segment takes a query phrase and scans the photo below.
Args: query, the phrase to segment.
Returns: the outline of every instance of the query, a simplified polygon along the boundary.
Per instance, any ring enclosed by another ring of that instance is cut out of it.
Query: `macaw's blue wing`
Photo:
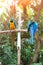
[[[15,20],[14,22],[15,28],[17,25],[17,24]]]
[[[8,23],[8,28],[10,28],[10,23]]]
[[[38,23],[36,22],[34,22],[33,28],[34,34],[34,36],[37,31],[38,29]]]

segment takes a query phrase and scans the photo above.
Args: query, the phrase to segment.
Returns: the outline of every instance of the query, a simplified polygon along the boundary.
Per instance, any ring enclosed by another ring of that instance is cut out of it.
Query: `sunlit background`
[[[23,0],[0,0],[0,18],[1,18],[5,20],[7,20],[7,18],[11,17],[9,16],[14,16],[15,12],[16,12],[15,7],[16,9],[15,4],[17,1],[18,5],[21,9],[22,10],[24,11],[25,9],[26,6],[27,8],[27,14],[30,15],[29,13],[31,13],[34,14],[32,9],[31,7],[29,11],[28,8],[27,4],[28,5],[34,5],[35,6],[41,3],[41,0],[40,1],[38,0],[25,0],[27,1]],[[25,2],[24,3],[24,1],[25,1]],[[30,12],[30,11],[31,11],[32,12]],[[10,13],[9,14],[9,12],[10,12]]]
[[[0,16],[4,15],[3,16],[6,21],[6,17],[7,16],[9,16],[8,13],[10,10],[10,6],[12,5],[13,1],[14,0],[0,0]],[[6,16],[5,16],[5,15],[6,15]]]

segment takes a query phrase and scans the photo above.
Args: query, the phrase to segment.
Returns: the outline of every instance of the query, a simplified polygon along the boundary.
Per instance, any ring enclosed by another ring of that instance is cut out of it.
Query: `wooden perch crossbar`
[[[18,30],[20,29],[16,29],[14,30],[8,30],[0,31],[0,34],[6,33],[17,32],[27,32],[27,29],[22,29]]]

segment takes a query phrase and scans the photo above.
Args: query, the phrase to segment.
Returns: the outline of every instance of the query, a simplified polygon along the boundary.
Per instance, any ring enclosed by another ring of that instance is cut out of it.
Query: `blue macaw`
[[[30,35],[31,39],[30,37],[30,43],[33,44],[34,40],[33,41],[34,37],[34,36],[38,29],[38,23],[35,21],[32,22],[31,20],[29,21],[28,22],[28,31],[30,31]]]

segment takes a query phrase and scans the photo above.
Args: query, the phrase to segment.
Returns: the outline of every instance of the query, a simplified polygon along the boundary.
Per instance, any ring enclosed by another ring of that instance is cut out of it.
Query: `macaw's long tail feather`
[[[33,44],[34,39],[33,41],[34,35],[33,30],[30,30],[30,34],[31,38],[30,39],[30,43]]]
[[[14,43],[15,37],[13,36],[15,36],[14,32],[11,33],[11,37],[12,47],[12,51],[14,48]]]

